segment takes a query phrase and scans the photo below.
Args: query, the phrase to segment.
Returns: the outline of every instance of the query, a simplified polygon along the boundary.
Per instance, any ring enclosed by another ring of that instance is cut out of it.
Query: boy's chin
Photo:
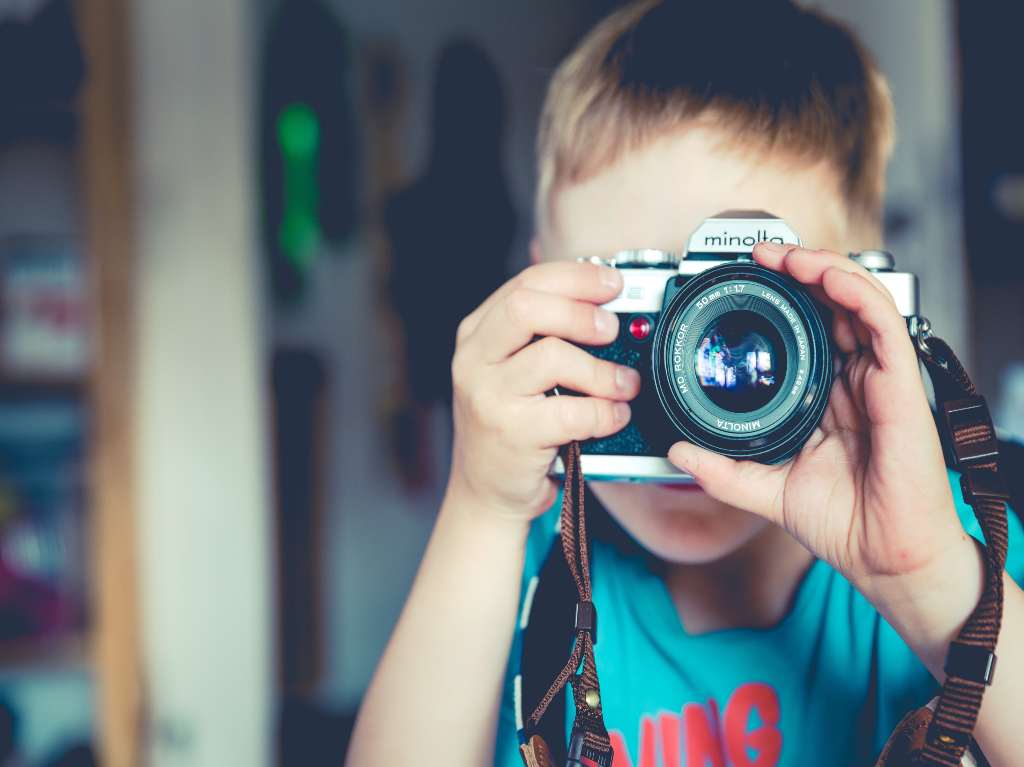
[[[591,482],[591,489],[613,518],[642,546],[657,557],[671,564],[705,564],[718,561],[737,551],[768,527],[769,523],[761,518],[713,499],[695,485],[668,485]]]

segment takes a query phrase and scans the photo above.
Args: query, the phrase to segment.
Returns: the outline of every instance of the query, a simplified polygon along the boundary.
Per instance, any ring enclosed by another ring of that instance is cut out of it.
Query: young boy
[[[934,696],[948,645],[982,593],[983,564],[972,538],[978,528],[946,469],[905,324],[882,287],[840,253],[879,246],[884,173],[891,142],[891,104],[884,80],[846,29],[785,2],[687,3],[669,1],[634,4],[612,15],[590,34],[554,75],[540,127],[538,221],[533,266],[505,284],[461,323],[453,365],[455,442],[448,492],[415,584],[363,705],[347,762],[351,765],[519,765],[516,721],[528,715],[537,701],[514,701],[520,626],[518,610],[554,539],[556,487],[547,474],[558,445],[611,434],[626,425],[640,382],[635,371],[596,359],[573,345],[609,343],[619,325],[600,307],[623,287],[616,271],[575,260],[640,247],[679,251],[702,219],[726,209],[764,209],[784,219],[814,250],[758,245],[755,260],[802,282],[837,310],[832,334],[845,359],[822,424],[794,460],[778,467],[735,461],[678,442],[668,457],[699,482],[699,488],[592,483],[593,495],[649,557],[598,539],[592,544],[593,589],[602,624],[596,655],[616,766],[672,767],[872,764],[899,717]],[[975,735],[993,766],[1024,765],[1024,731],[1015,720],[1024,703],[1024,594],[1008,575],[997,674],[987,693]],[[1019,524],[1011,518],[1010,574],[1024,575]],[[584,397],[544,397],[557,384],[585,393]]]

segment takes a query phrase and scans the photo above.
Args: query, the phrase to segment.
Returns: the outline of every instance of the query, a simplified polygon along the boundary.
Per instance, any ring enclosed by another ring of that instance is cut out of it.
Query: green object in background
[[[284,212],[278,235],[279,244],[286,256],[300,272],[306,272],[315,260],[321,239],[321,229],[318,210],[319,194],[316,169],[320,142],[320,122],[311,108],[305,104],[293,103],[282,109],[277,120],[276,131],[284,167]]]

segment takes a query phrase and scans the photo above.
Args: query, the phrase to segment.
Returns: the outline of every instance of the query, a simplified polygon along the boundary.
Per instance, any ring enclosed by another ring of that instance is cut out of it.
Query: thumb
[[[687,442],[676,442],[669,451],[668,458],[675,466],[692,475],[703,490],[716,500],[780,523],[782,514],[780,502],[784,480],[784,473],[781,467],[766,465],[751,461],[733,459],[702,448]]]

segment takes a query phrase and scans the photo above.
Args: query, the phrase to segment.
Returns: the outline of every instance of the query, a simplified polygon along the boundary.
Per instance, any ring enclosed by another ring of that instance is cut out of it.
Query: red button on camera
[[[630,335],[637,340],[644,340],[650,335],[651,329],[651,324],[649,319],[645,317],[639,316],[633,318],[630,322],[628,327]]]

